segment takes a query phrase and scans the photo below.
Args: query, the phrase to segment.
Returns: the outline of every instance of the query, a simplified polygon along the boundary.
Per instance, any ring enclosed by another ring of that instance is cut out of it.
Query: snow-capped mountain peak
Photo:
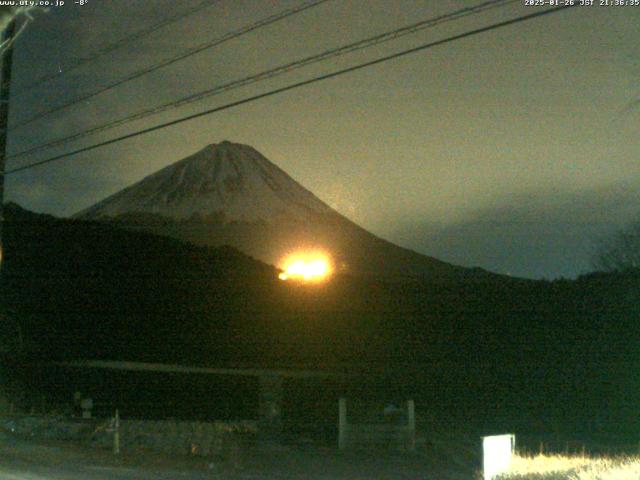
[[[400,247],[377,237],[336,212],[250,146],[225,141],[205,148],[186,158],[166,167],[74,216],[86,220],[115,221],[122,227],[168,236],[199,245],[215,246],[230,245],[256,258],[278,266],[293,252],[324,252],[338,272],[397,276],[433,274],[449,276],[463,270],[437,260]]]
[[[283,221],[304,222],[312,221],[317,214],[335,213],[332,209],[253,148],[247,145],[225,141],[213,144],[184,159],[166,167],[81,212],[75,216],[89,219],[112,218],[130,214],[152,214],[176,220],[196,218],[209,218],[224,222],[252,222],[279,223]]]

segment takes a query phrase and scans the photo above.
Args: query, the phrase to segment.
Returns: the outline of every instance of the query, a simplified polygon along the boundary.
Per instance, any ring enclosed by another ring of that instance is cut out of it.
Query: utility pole
[[[9,111],[9,104],[13,54],[13,48],[12,41],[15,34],[16,22],[15,17],[7,26],[3,33],[2,40],[8,42],[9,46],[2,56],[1,78],[0,89],[0,272],[4,255],[3,240],[4,208],[4,195],[5,173],[7,142]]]
[[[10,86],[12,66],[13,40],[15,33],[15,18],[13,18],[2,33],[2,40],[7,42],[8,47],[4,54],[0,53],[2,63],[1,67],[0,88],[0,290],[2,287],[2,266],[4,254],[3,243],[4,205],[4,188],[8,121]],[[5,384],[0,384],[0,400],[7,397],[8,392]],[[9,412],[13,413],[13,403],[9,408]]]

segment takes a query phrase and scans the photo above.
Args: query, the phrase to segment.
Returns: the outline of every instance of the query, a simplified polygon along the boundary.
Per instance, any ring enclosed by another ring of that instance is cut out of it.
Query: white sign
[[[511,434],[483,437],[483,468],[485,480],[492,480],[497,476],[508,471],[511,461],[515,446],[515,435]]]

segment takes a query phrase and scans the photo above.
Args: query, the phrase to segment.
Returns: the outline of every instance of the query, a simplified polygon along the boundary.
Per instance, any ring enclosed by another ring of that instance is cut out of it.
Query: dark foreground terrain
[[[348,397],[353,404],[416,401],[417,422],[426,414],[452,427],[482,433],[521,432],[579,439],[615,435],[636,443],[640,424],[636,406],[640,403],[639,357],[640,273],[593,273],[574,280],[538,281],[483,275],[463,279],[432,276],[393,278],[336,274],[326,283],[310,285],[279,281],[277,270],[229,247],[207,248],[99,223],[64,220],[28,212],[14,205],[7,208],[4,235],[6,250],[0,294],[0,379],[6,386],[3,392],[18,410],[56,408],[64,412],[78,390],[96,400],[96,415],[111,415],[117,407],[125,418],[140,415],[159,419],[177,416],[186,419],[256,418],[258,403],[258,380],[207,380],[200,377],[63,370],[51,364],[49,370],[35,369],[31,365],[76,360],[128,361],[225,368],[298,369],[348,375],[348,380],[334,383],[289,381],[284,384],[284,421],[309,423],[322,431],[336,426],[337,398]]]
[[[50,442],[45,443],[3,435],[0,444],[0,478],[8,480],[34,480],[173,479],[218,479],[222,480],[251,479],[299,479],[303,480],[411,479],[475,479],[474,471],[457,463],[462,459],[454,455],[447,460],[434,451],[420,450],[413,454],[399,452],[379,451],[340,452],[332,448],[289,446],[256,447],[237,453],[234,458],[214,461],[186,457],[170,458],[158,455],[124,455],[116,457],[108,451],[88,449],[74,445]]]

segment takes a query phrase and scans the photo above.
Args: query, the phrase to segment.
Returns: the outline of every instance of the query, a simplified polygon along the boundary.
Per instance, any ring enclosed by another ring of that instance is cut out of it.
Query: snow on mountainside
[[[250,146],[223,141],[206,147],[193,155],[166,167],[76,215],[86,219],[99,219],[114,218],[129,214],[151,214],[178,220],[198,218],[205,219],[215,219],[224,223],[233,222],[262,222],[271,223],[312,221],[317,214],[328,214],[334,211]]]

